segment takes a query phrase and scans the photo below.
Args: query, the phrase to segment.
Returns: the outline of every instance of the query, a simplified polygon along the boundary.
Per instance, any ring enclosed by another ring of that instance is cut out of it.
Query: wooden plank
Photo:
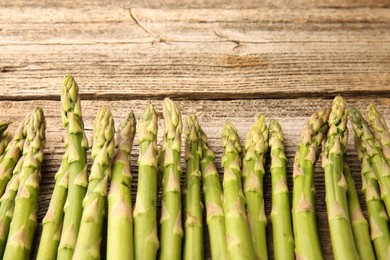
[[[306,9],[311,8],[327,8],[331,7],[338,8],[346,8],[377,7],[389,7],[388,1],[382,0],[301,0],[297,1],[281,0],[267,0],[263,1],[249,0],[235,0],[229,1],[219,0],[207,1],[185,0],[180,1],[170,0],[159,1],[147,0],[143,0],[131,1],[131,3],[125,0],[118,0],[114,1],[104,0],[100,1],[96,0],[87,0],[82,2],[82,6],[101,6],[109,8],[118,6],[127,7],[137,7],[160,8],[163,4],[165,8],[221,8],[225,9],[242,8],[259,8],[261,7],[276,8]],[[48,6],[53,7],[68,7],[72,8],[77,7],[81,4],[72,0],[55,0],[33,1],[15,0],[17,1],[0,0],[1,6],[13,6],[17,7],[32,6],[37,6],[44,7]]]
[[[213,101],[177,101],[183,116],[193,113],[197,115],[202,127],[209,137],[211,146],[216,151],[216,164],[222,177],[222,169],[220,165],[222,150],[220,142],[220,130],[225,120],[230,120],[235,124],[242,140],[258,114],[265,114],[268,119],[275,118],[279,120],[283,128],[285,136],[286,155],[288,159],[288,185],[292,191],[292,170],[293,158],[300,139],[300,133],[303,126],[312,112],[318,109],[331,105],[331,100],[317,99],[270,99],[266,100],[255,99],[251,100]],[[15,129],[18,122],[36,106],[40,106],[44,109],[47,120],[47,144],[45,150],[45,157],[43,165],[38,217],[40,222],[47,210],[54,182],[54,175],[60,164],[61,157],[64,152],[63,143],[65,133],[61,125],[60,110],[60,102],[56,101],[40,100],[36,101],[0,101],[0,108],[1,120],[6,119],[14,122],[11,126],[11,132]],[[91,145],[93,119],[99,108],[103,105],[107,105],[111,108],[117,125],[130,109],[134,110],[138,119],[146,104],[146,100],[108,101],[94,101],[84,100],[82,104],[86,133]],[[317,172],[315,182],[317,194],[316,201],[316,210],[323,249],[326,259],[332,258],[332,254],[326,215],[325,191],[322,168],[318,162],[316,168]],[[376,104],[379,110],[383,111],[386,120],[390,124],[390,98],[374,98],[370,99],[358,98],[347,98],[348,105],[357,107],[364,111],[367,104],[372,101]],[[352,173],[355,179],[363,210],[366,209],[361,191],[360,167],[354,148],[352,131],[350,129],[350,136],[348,146],[348,161],[351,166]],[[135,199],[137,178],[138,135],[136,135],[134,147],[132,151],[133,199]],[[271,209],[271,196],[269,166],[268,161],[264,187],[265,197],[266,213],[268,217]],[[161,101],[153,101],[159,116],[159,124],[158,141],[162,141],[162,125],[163,127]],[[270,254],[272,255],[272,242],[271,225],[268,225],[268,237]],[[185,168],[184,159],[182,159],[183,171]],[[91,162],[89,157],[89,166]]]
[[[390,20],[390,9],[385,8],[327,9],[316,9],[309,12],[301,9],[196,9],[134,9],[118,7],[108,8],[97,5],[92,7],[84,6],[76,8],[32,7],[9,7],[0,9],[0,43],[1,47],[0,72],[0,100],[58,99],[57,90],[64,72],[73,72],[81,85],[83,98],[96,99],[162,98],[168,95],[176,98],[217,99],[324,97],[331,98],[336,92],[347,96],[368,95],[381,95],[390,96],[390,31],[388,27]]]

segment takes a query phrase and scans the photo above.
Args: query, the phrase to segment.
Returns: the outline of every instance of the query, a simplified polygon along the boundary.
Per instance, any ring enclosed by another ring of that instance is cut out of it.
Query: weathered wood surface
[[[197,99],[277,98],[284,94],[293,97],[309,96],[332,97],[336,93],[347,95],[389,95],[388,88],[390,84],[390,8],[316,9],[305,11],[298,9],[153,9],[94,6],[82,6],[76,8],[56,7],[5,7],[0,9],[0,32],[1,62],[0,67],[2,82],[0,99],[58,99],[56,88],[65,71],[71,71],[83,86],[81,91],[84,98],[93,99],[108,98],[112,99],[133,98],[162,98],[167,95],[185,99],[189,97]]]
[[[70,71],[79,83],[88,138],[91,140],[93,120],[99,108],[104,104],[111,106],[117,125],[129,110],[133,110],[138,118],[149,98],[161,113],[161,99],[169,95],[177,100],[184,116],[193,113],[197,115],[217,156],[217,165],[221,174],[220,159],[221,153],[220,130],[225,120],[230,120],[237,126],[241,139],[245,138],[246,132],[259,113],[280,120],[286,137],[286,152],[288,160],[289,187],[292,188],[292,163],[302,127],[312,112],[330,104],[335,94],[343,94],[348,104],[363,109],[372,100],[385,115],[386,120],[390,124],[390,2],[377,0],[275,1],[198,1],[188,0],[182,1],[166,0],[162,2],[146,0],[130,3],[126,1],[44,1],[0,0],[0,119],[13,120],[12,131],[24,116],[36,106],[43,107],[47,120],[47,140],[38,214],[41,221],[47,209],[54,182],[54,174],[58,169],[63,151],[64,130],[61,125],[59,96],[62,76]],[[332,259],[332,255],[326,213],[323,172],[318,162],[315,185],[317,191],[316,206],[323,251],[326,259]],[[360,169],[350,132],[348,160],[359,191],[361,185]],[[133,190],[135,195],[137,176],[137,159],[138,153],[137,134],[132,156]],[[266,213],[269,217],[271,206],[270,176],[268,172],[265,178]],[[272,226],[268,225],[269,250],[272,257]],[[159,120],[159,142],[162,135],[162,120]],[[360,192],[362,206],[365,211],[364,200]]]

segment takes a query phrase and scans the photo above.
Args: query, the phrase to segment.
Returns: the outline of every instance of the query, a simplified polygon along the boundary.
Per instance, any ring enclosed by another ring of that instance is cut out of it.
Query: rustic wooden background
[[[378,0],[301,0],[297,1],[279,0],[198,1],[190,0],[179,1],[171,0],[104,1],[88,0],[84,1],[62,0],[38,1],[0,0],[0,120],[12,120],[11,131],[15,129],[20,120],[36,106],[43,107],[47,120],[47,143],[42,175],[39,210],[39,221],[43,218],[49,203],[56,172],[64,152],[63,143],[65,133],[60,120],[60,92],[62,77],[70,71],[79,83],[87,135],[91,141],[93,119],[102,104],[111,106],[117,125],[131,109],[139,117],[149,98],[161,113],[161,100],[167,96],[177,100],[183,115],[195,113],[210,139],[211,146],[216,152],[219,171],[221,153],[220,130],[225,120],[230,120],[236,125],[242,140],[259,113],[280,120],[286,137],[286,151],[288,159],[289,188],[292,188],[292,163],[302,127],[313,111],[331,104],[332,97],[340,93],[349,104],[365,111],[367,103],[374,102],[390,124],[390,2]],[[318,162],[315,184],[317,192],[316,209],[323,251],[327,259],[333,259],[327,223],[323,172]],[[362,208],[366,210],[361,193],[360,168],[350,132],[348,159],[359,191]],[[136,191],[138,145],[136,140],[132,155],[134,195]],[[265,177],[266,212],[269,217],[271,207],[270,174]],[[269,253],[272,257],[272,228],[269,222],[268,229]],[[162,120],[160,120],[159,141],[162,135]],[[37,232],[36,243],[40,239]]]

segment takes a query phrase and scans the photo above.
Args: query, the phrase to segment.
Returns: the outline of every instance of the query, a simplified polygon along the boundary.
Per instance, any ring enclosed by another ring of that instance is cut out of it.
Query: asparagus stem
[[[100,259],[100,247],[102,238],[103,224],[105,212],[105,206],[107,191],[108,180],[111,172],[111,161],[114,150],[115,143],[114,136],[115,129],[112,114],[108,108],[105,106],[100,109],[95,120],[94,127],[93,143],[92,152],[93,164],[91,168],[87,193],[83,202],[83,210],[79,233],[73,259],[76,260]]]
[[[55,176],[55,180],[56,180],[51,199],[49,207],[45,216],[42,222],[43,228],[37,256],[37,260],[46,260],[55,259],[57,255],[58,245],[59,245],[62,229],[64,210],[63,210],[65,203],[67,194],[68,184],[68,152],[66,151],[64,155],[59,169]]]
[[[19,185],[19,177],[22,170],[24,159],[23,155],[19,160],[17,164],[14,169],[12,177],[8,184],[4,193],[0,200],[1,205],[0,206],[0,228],[1,232],[0,243],[0,258],[3,257],[9,232],[10,226],[12,219],[14,210],[15,200]]]
[[[0,163],[0,197],[2,196],[9,181],[11,179],[13,170],[19,159],[22,154],[24,144],[27,134],[27,129],[30,119],[30,114],[23,119],[23,120],[18,127],[15,133],[12,141],[8,144],[3,158]],[[3,128],[4,130],[4,125]]]
[[[161,241],[160,259],[171,259],[169,260],[181,259],[181,243],[183,235],[181,209],[181,199],[180,184],[181,170],[180,161],[181,139],[182,125],[180,112],[177,106],[169,98],[165,98],[163,107],[164,121],[164,130],[163,151],[164,155],[163,164],[163,187],[162,210],[160,223],[161,227],[160,241]]]
[[[380,186],[381,196],[386,208],[387,212],[390,212],[390,168],[383,156],[380,146],[369,128],[368,124],[357,109],[353,108],[350,111],[350,115],[352,122],[353,129],[355,133],[356,138],[359,138],[360,142],[361,148],[368,156],[373,167]]]
[[[370,127],[374,136],[378,140],[382,150],[383,155],[389,166],[390,164],[390,135],[386,122],[383,117],[373,104],[370,104],[367,108],[367,115],[370,123]]]
[[[390,231],[388,227],[388,217],[380,196],[380,190],[375,171],[372,166],[371,161],[362,143],[362,140],[358,133],[360,131],[355,132],[355,127],[354,129],[355,145],[358,157],[361,163],[362,187],[366,202],[370,228],[371,241],[373,242],[376,258],[380,260],[389,259],[388,250],[390,243]]]
[[[185,234],[184,255],[184,259],[204,259],[203,238],[202,210],[201,197],[201,185],[200,180],[201,176],[200,169],[200,159],[202,155],[200,128],[199,124],[195,115],[191,115],[186,118],[186,142],[185,159],[187,164],[186,167],[186,187],[185,206],[186,210],[185,223]]]
[[[41,108],[35,108],[31,116],[27,131],[27,137],[23,149],[24,159],[21,173],[19,179],[20,183],[15,200],[14,212],[10,228],[9,235],[3,259],[29,259],[35,231],[38,223],[37,217],[39,185],[41,174],[41,166],[43,158],[43,150],[45,143],[45,134],[46,126],[44,114]]]
[[[276,260],[280,259],[294,259],[294,243],[291,219],[288,185],[287,184],[287,173],[286,166],[287,158],[286,158],[283,144],[284,140],[284,136],[280,124],[275,120],[271,120],[269,127],[269,144],[271,151],[271,165],[270,169],[272,178],[272,207],[271,216],[273,233],[274,249],[274,256]]]
[[[352,259],[359,259],[359,255],[356,247],[349,215],[346,193],[348,188],[346,180],[343,171],[343,159],[346,148],[348,136],[347,122],[348,118],[348,112],[344,100],[338,95],[334,100],[328,122],[329,126],[327,137],[322,160],[322,165],[325,175],[326,199],[329,226],[333,252],[335,259]]]
[[[68,74],[64,78],[61,96],[62,108],[62,121],[67,130],[68,150],[68,193],[64,208],[64,213],[62,233],[57,254],[57,260],[70,260],[72,258],[76,243],[80,225],[83,208],[82,203],[85,196],[88,183],[87,174],[87,157],[86,153],[88,149],[88,142],[84,132],[84,125],[82,120],[81,103],[78,94],[79,89],[77,84],[72,76]]]
[[[133,112],[130,112],[126,118],[122,121],[116,134],[116,143],[117,149],[113,160],[112,167],[111,185],[108,197],[108,211],[107,246],[107,259],[118,259],[116,260],[134,259],[133,223],[131,193],[131,182],[132,178],[130,168],[130,155],[134,139],[136,128],[136,121]]]
[[[134,212],[135,229],[134,233],[135,241],[135,259],[156,259],[157,251],[159,247],[159,241],[157,235],[157,210],[156,206],[157,202],[158,187],[157,139],[156,137],[158,129],[156,112],[152,104],[148,101],[148,105],[141,116],[140,123],[139,139],[140,145],[138,164],[138,188]]]
[[[265,174],[264,166],[266,153],[268,148],[268,129],[265,120],[265,116],[259,116],[254,124],[248,132],[245,143],[245,155],[243,161],[242,175],[243,179],[243,189],[246,201],[246,208],[248,216],[248,221],[251,233],[251,237],[254,245],[255,255],[257,259],[268,259],[266,237],[266,231],[267,219],[265,214],[263,192],[263,178]]]
[[[358,197],[356,190],[354,181],[349,167],[345,159],[344,160],[344,166],[343,171],[347,184],[347,196],[348,204],[349,216],[351,220],[353,234],[355,241],[356,246],[361,259],[368,260],[372,259],[373,260],[375,259],[375,256],[371,242],[369,230],[369,226],[367,221],[363,215],[359,202]]]
[[[215,165],[215,156],[213,151],[209,148],[206,134],[200,129],[202,140],[202,157],[200,162],[206,208],[207,223],[209,234],[209,241],[212,259],[227,259],[228,257],[226,235],[225,218],[223,210],[223,204],[222,195],[223,197],[222,187],[218,172]]]
[[[250,233],[245,207],[245,200],[241,183],[241,147],[236,129],[230,122],[226,122],[222,130],[222,145],[224,149],[221,161],[224,171],[223,187],[224,189],[224,197],[223,206],[224,210],[226,227],[227,247],[229,255],[229,259],[255,259],[255,254],[252,241],[248,240]]]
[[[316,218],[314,204],[314,171],[321,143],[325,136],[328,129],[327,121],[330,109],[324,109],[316,112],[311,116],[308,124],[304,126],[302,134],[302,141],[296,154],[293,169],[294,186],[293,187],[293,207],[292,211],[295,246],[296,258],[311,259],[319,260],[323,259],[316,222]]]

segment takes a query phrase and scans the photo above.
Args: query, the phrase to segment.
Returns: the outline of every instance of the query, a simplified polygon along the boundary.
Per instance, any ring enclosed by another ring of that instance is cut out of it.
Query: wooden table
[[[166,0],[161,2],[149,0],[127,1],[89,0],[83,1],[61,0],[38,1],[0,0],[0,120],[12,120],[12,132],[24,116],[36,106],[43,107],[47,120],[47,142],[42,175],[39,210],[39,221],[41,221],[47,209],[54,182],[54,175],[60,164],[65,133],[60,120],[60,92],[62,77],[70,71],[79,83],[85,124],[88,137],[91,141],[93,120],[98,109],[104,104],[109,105],[118,123],[132,109],[138,118],[148,99],[154,103],[162,119],[161,100],[167,96],[177,100],[184,116],[195,112],[217,155],[217,164],[221,174],[220,161],[221,152],[220,131],[225,120],[231,120],[237,127],[242,140],[258,114],[280,120],[286,137],[286,151],[288,159],[289,188],[292,189],[292,169],[293,157],[300,138],[300,131],[312,112],[331,104],[331,99],[338,94],[342,95],[350,105],[364,110],[371,100],[383,113],[390,124],[390,5],[388,1],[374,0],[302,0],[298,1],[276,0],[257,1],[253,0],[223,1]],[[323,172],[318,162],[315,184],[317,192],[316,208],[323,252],[327,260],[332,258],[326,211]],[[350,131],[348,156],[364,210],[365,206],[361,191],[360,169]],[[136,190],[138,145],[138,136],[132,154],[134,195]],[[266,213],[269,217],[271,206],[270,178],[269,172],[265,178]],[[272,256],[272,226],[268,224],[269,251]],[[161,143],[163,121],[159,120],[159,139]]]

